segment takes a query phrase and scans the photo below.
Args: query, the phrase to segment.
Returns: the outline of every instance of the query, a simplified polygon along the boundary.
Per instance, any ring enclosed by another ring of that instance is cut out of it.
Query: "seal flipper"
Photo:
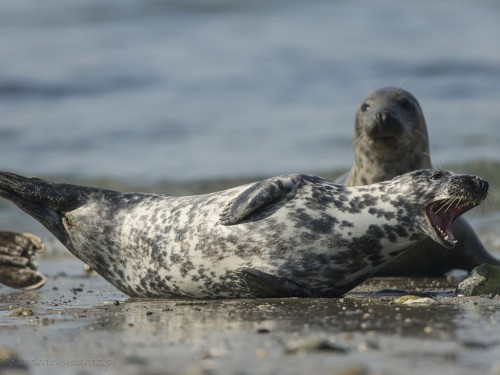
[[[272,298],[295,297],[317,297],[314,291],[292,281],[288,279],[276,276],[251,268],[244,268],[237,272],[240,277],[243,281],[250,292],[257,298]]]
[[[252,215],[262,210],[268,206],[284,199],[291,199],[295,194],[301,180],[299,176],[282,176],[258,182],[247,189],[228,204],[220,215],[220,223],[224,225],[234,225],[240,223]]]

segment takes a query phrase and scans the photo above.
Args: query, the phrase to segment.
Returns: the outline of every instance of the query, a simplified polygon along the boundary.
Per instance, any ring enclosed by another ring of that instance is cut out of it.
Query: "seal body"
[[[232,298],[302,296],[306,297],[341,296],[410,247],[429,236],[443,246],[454,247],[454,241],[448,228],[459,215],[483,201],[489,185],[479,177],[427,170],[413,172],[390,181],[361,187],[345,187],[315,176],[303,175],[282,176],[206,195],[175,197],[154,194],[126,193],[67,184],[57,184],[0,171],[0,195],[10,200],[42,223],[74,254],[120,290],[131,296],[148,297]]]
[[[350,186],[366,185],[388,180],[405,173],[415,170],[432,168],[429,150],[429,144],[426,123],[420,104],[412,94],[400,88],[386,87],[375,91],[362,101],[357,108],[354,135],[354,161],[350,170],[335,181]],[[463,269],[469,271],[480,264],[487,263],[499,265],[499,261],[489,254],[480,241],[477,235],[464,218],[459,218],[454,225],[453,232],[458,242],[452,253],[430,240],[420,243],[393,262],[382,268],[376,275],[383,276],[440,276],[453,269]]]

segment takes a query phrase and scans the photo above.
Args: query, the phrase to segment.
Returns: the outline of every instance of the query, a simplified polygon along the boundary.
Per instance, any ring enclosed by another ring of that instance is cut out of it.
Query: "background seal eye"
[[[438,180],[442,178],[443,176],[444,178],[444,173],[441,171],[435,171],[437,172],[433,172],[429,177],[430,180]]]
[[[409,111],[413,109],[413,105],[411,101],[409,99],[405,98],[402,98],[399,103],[404,110]]]
[[[361,106],[361,110],[362,112],[366,112],[370,107],[370,105],[369,104],[365,102],[365,104],[364,102]]]

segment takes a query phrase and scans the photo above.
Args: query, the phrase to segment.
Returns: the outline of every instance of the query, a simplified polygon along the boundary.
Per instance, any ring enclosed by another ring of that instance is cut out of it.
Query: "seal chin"
[[[395,136],[391,136],[387,135],[388,136],[380,136],[372,137],[371,142],[374,147],[381,150],[386,150],[392,152],[396,149],[398,149],[400,145],[400,141],[399,137]]]
[[[471,209],[477,206],[481,202],[464,201],[466,202],[456,202],[456,199],[448,199],[440,200],[430,203],[426,208],[426,215],[428,220],[431,225],[432,229],[431,237],[433,240],[447,248],[454,248],[458,241],[454,237],[451,228],[454,221],[460,216]]]

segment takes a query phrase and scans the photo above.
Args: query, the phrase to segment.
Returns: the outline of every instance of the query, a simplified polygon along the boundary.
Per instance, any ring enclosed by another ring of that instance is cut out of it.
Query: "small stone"
[[[431,298],[425,297],[423,298],[411,299],[404,302],[403,303],[403,304],[408,305],[428,305],[437,303],[437,301]]]
[[[395,303],[403,304],[404,303],[411,300],[416,300],[420,298],[420,297],[413,295],[405,295],[403,296],[398,298],[393,301]]]
[[[394,303],[409,305],[427,305],[437,303],[434,299],[426,297],[421,297],[413,295],[405,295],[394,300]]]
[[[324,351],[328,351],[340,353],[347,353],[347,349],[336,344],[327,339],[323,338],[316,338],[312,337],[314,338],[310,338],[295,340],[287,343],[285,348],[285,352],[289,354],[293,354],[303,352]]]
[[[83,268],[84,272],[88,275],[93,274],[96,272],[93,269],[93,268],[86,264],[85,263]]]
[[[458,284],[457,289],[457,295],[469,296],[490,295],[495,296],[500,294],[500,266],[496,266],[488,264],[482,264],[472,270],[470,276]]]
[[[20,307],[11,312],[11,316],[33,316],[34,314],[33,310],[28,308],[22,307]]]
[[[359,365],[354,365],[339,369],[341,370],[335,372],[334,374],[337,375],[366,375],[369,373],[368,369],[363,366]]]

